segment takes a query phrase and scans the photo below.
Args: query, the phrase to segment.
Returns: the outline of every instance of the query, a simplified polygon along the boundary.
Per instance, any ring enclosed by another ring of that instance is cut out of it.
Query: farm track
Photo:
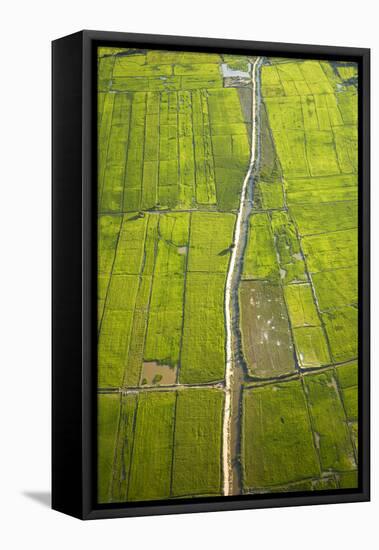
[[[239,324],[239,310],[238,291],[242,272],[243,260],[247,242],[250,215],[253,207],[253,196],[256,172],[260,154],[260,104],[261,100],[260,85],[260,69],[262,58],[258,57],[251,65],[252,111],[251,149],[248,169],[243,182],[232,244],[232,252],[228,269],[225,291],[226,356],[225,389],[225,397],[223,421],[223,493],[226,497],[231,494],[241,494],[240,440],[241,426],[241,410],[242,388],[245,372],[244,362],[241,353],[241,338]]]
[[[129,386],[126,388],[99,388],[98,393],[106,394],[113,393],[119,393],[123,394],[143,392],[172,391],[187,389],[224,389],[225,384],[222,380],[218,382],[199,384],[176,384],[168,385],[146,386],[147,385],[140,386]]]
[[[244,389],[249,389],[277,383],[295,380],[318,373],[322,373],[342,366],[347,365],[353,361],[357,361],[359,357],[355,357],[346,361],[331,364],[318,367],[309,367],[298,372],[290,373],[274,377],[254,377],[245,372],[241,380],[241,384]],[[123,394],[143,392],[172,391],[191,389],[216,389],[225,390],[225,381],[218,381],[213,383],[193,384],[179,384],[181,383],[167,385],[145,386],[128,386],[124,388],[114,388],[108,387],[98,388],[98,393],[103,394],[113,394],[118,393]]]

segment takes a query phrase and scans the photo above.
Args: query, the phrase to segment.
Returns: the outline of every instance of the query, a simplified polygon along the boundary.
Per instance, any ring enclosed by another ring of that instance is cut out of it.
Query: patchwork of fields
[[[98,73],[98,502],[117,502],[222,495],[222,437],[225,396],[225,288],[243,179],[249,166],[252,121],[249,70],[251,60],[235,56],[131,49],[99,48]],[[357,97],[355,65],[265,58],[261,71],[261,155],[239,290],[240,327],[244,373],[241,408],[241,433],[233,435],[241,439],[241,493],[355,487],[357,468]]]
[[[250,219],[250,230],[240,291],[242,345],[248,371],[253,381],[244,390],[243,400],[242,461],[244,490],[248,492],[284,491],[357,486],[357,471],[358,285],[357,250],[357,111],[356,66],[337,63],[273,59],[262,68],[263,117],[267,126],[262,132],[262,154],[260,175],[255,189],[254,212]]]
[[[175,391],[148,391],[137,394],[132,392],[124,394],[99,394],[99,437],[104,441],[99,450],[99,464],[101,472],[99,490],[99,498],[101,502],[114,501],[164,499],[174,497],[214,495],[221,494],[221,467],[219,458],[221,453],[221,431],[223,396],[222,390],[212,389],[179,389]]]

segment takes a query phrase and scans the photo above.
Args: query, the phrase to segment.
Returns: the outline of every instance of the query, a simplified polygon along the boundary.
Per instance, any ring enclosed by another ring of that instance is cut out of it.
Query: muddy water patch
[[[230,78],[237,77],[242,78],[251,79],[250,70],[251,72],[251,63],[247,62],[246,70],[245,71],[240,68],[234,68],[227,63],[222,63],[221,65],[221,69],[223,77],[225,78],[229,77]]]
[[[243,351],[249,372],[252,376],[263,377],[277,376],[294,372],[295,366],[292,341],[288,317],[281,286],[264,281],[243,281],[240,286],[241,326]]]
[[[176,367],[172,367],[168,365],[162,365],[153,360],[148,362],[144,362],[142,368],[141,381],[141,385],[173,385],[176,383],[177,369]]]

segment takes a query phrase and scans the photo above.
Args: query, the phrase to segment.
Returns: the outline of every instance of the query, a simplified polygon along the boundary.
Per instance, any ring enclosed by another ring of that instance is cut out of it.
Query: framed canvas
[[[370,454],[369,325],[369,49],[85,31],[53,41],[53,488],[53,508],[83,519],[363,501],[369,500]]]

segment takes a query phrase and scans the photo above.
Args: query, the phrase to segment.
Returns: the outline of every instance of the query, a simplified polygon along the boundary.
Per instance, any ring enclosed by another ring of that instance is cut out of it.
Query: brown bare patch
[[[168,365],[161,365],[154,361],[144,362],[142,367],[141,382],[142,385],[174,385],[176,382],[177,369]]]
[[[257,377],[268,377],[277,376],[294,372],[295,368],[294,355],[289,323],[281,287],[264,281],[242,281],[240,289],[241,324],[243,351],[250,374]]]

